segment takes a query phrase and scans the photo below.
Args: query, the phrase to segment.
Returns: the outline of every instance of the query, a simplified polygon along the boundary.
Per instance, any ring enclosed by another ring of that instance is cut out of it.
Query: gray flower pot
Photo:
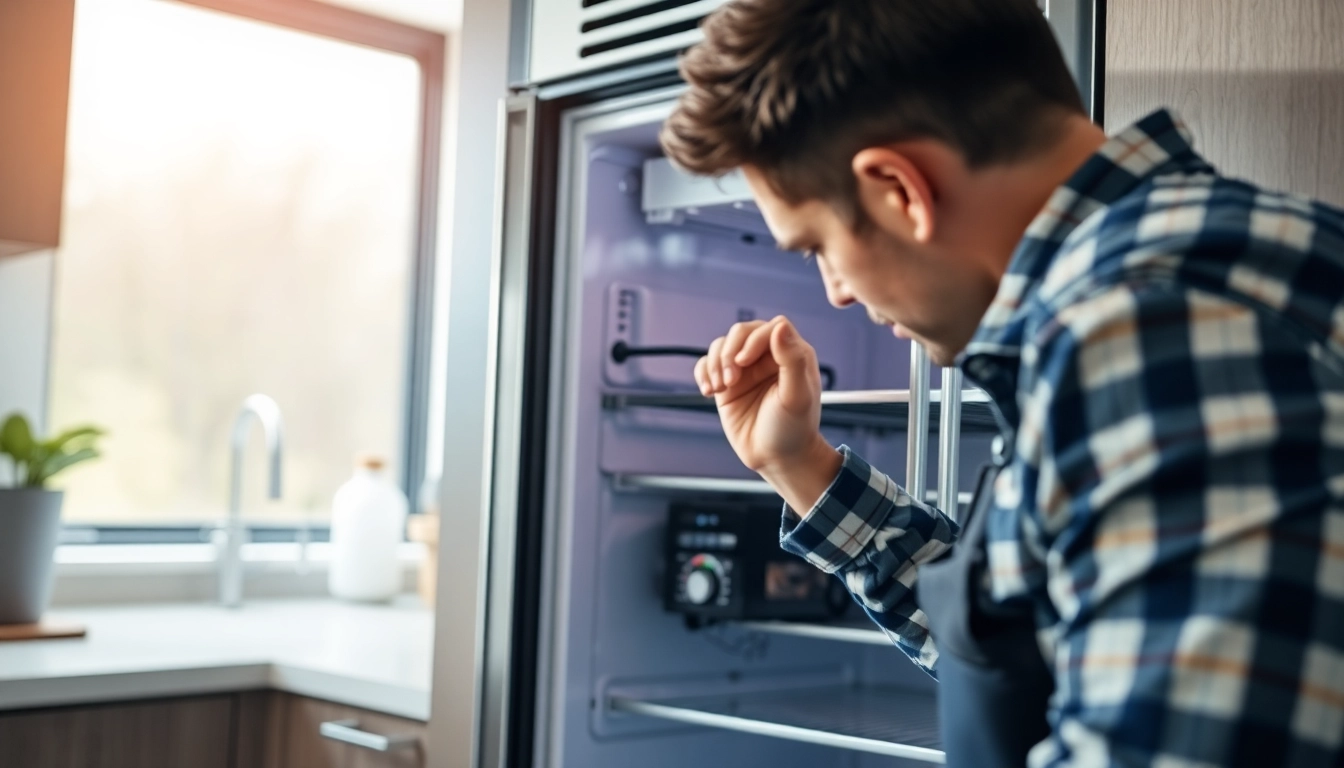
[[[54,554],[60,529],[61,492],[36,489],[0,489],[0,625],[38,622],[47,607],[52,591]]]

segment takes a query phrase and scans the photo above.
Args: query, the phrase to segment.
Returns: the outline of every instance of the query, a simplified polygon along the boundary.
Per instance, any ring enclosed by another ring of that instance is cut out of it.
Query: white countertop
[[[433,615],[412,598],[392,605],[356,605],[327,600],[255,600],[234,611],[207,604],[69,607],[54,611],[51,619],[87,625],[87,638],[0,643],[0,710],[271,688],[423,721],[429,718]]]

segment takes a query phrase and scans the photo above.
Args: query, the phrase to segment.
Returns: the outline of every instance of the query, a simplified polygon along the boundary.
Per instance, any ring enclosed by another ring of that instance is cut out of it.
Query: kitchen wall
[[[332,5],[336,5],[447,35],[457,27],[462,11],[461,0],[321,0]]]
[[[23,411],[43,429],[46,412],[46,387],[51,319],[51,291],[55,254],[48,250],[22,255],[0,259],[0,418],[15,410]],[[11,469],[7,463],[0,462],[0,483],[9,483]]]
[[[1321,0],[1110,0],[1108,7],[1106,122],[1108,131],[1118,130],[1159,106],[1175,107],[1195,131],[1197,149],[1225,173],[1344,206],[1344,42],[1344,1]]]

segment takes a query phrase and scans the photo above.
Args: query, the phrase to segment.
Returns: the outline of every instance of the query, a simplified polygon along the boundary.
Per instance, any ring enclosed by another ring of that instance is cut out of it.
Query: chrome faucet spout
[[[218,538],[217,556],[219,583],[219,603],[227,608],[241,606],[243,586],[242,547],[246,533],[242,521],[241,501],[242,491],[242,459],[253,418],[260,424],[265,436],[269,473],[268,496],[273,499],[280,499],[282,492],[283,422],[277,402],[263,394],[254,394],[245,399],[235,419],[231,442],[231,462],[228,518]]]

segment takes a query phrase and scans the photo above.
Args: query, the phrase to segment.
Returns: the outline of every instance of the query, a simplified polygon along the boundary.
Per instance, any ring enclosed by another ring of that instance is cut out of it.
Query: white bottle
[[[403,492],[384,476],[382,459],[374,457],[361,457],[356,463],[354,475],[337,490],[333,502],[331,529],[331,552],[329,587],[331,594],[338,598],[357,601],[386,601],[402,591],[402,570],[397,554],[403,541],[408,502]]]

